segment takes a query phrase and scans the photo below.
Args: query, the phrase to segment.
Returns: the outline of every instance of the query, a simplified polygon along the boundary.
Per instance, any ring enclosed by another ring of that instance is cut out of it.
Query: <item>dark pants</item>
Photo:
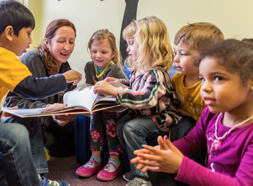
[[[175,174],[172,174],[160,172],[154,172],[148,171],[148,174],[152,185],[157,186],[168,186],[166,185],[173,186],[187,186],[188,184],[181,182],[175,180]],[[190,130],[196,125],[196,120],[190,117],[183,117],[177,125],[171,130],[170,137],[171,141],[174,141],[178,139],[182,138],[186,135],[187,135]],[[205,147],[196,157],[192,158],[197,162],[203,165],[205,165],[206,148]]]
[[[174,141],[182,138],[187,135],[190,130],[192,130],[192,129],[196,124],[196,120],[191,117],[184,116],[179,122],[177,125],[172,128],[170,132],[170,136],[169,136],[171,141]]]
[[[143,144],[147,144],[148,139],[149,140],[156,140],[156,138],[160,135],[164,136],[166,133],[160,130],[153,121],[153,120],[146,116],[139,117],[137,118],[133,118],[128,114],[126,115],[125,115],[117,121],[116,128],[117,134],[121,145],[127,154],[129,159],[130,160],[136,156],[133,153],[135,150],[140,149]],[[147,173],[142,173],[141,170],[137,170],[136,167],[138,163],[134,164],[130,164],[131,171],[134,175],[144,177],[148,177]]]
[[[74,146],[74,134],[73,130],[74,126],[74,122],[71,122],[66,125],[63,127],[59,125],[55,122],[52,120],[49,126],[45,127],[43,124],[42,127],[44,142],[45,147],[49,150],[49,154],[54,157],[66,157],[74,155],[75,151]]]
[[[177,175],[167,173],[159,172],[154,172],[148,171],[149,179],[150,179],[153,186],[187,186],[188,184],[181,182],[175,180],[175,176]]]

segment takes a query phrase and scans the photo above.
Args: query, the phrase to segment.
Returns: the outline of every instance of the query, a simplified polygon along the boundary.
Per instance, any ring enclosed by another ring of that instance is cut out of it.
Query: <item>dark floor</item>
[[[75,174],[75,170],[81,165],[77,164],[76,157],[74,156],[69,156],[71,157],[63,158],[59,158],[51,157],[50,161],[48,161],[49,170],[49,174],[47,174],[47,178],[53,180],[64,180],[68,182],[71,186],[77,186],[81,185],[96,186],[104,185],[111,186],[122,186],[126,184],[127,183],[124,179],[123,181],[122,175],[115,179],[115,180],[108,182],[102,182],[96,179],[96,175],[93,176],[89,178],[82,178],[78,176]]]

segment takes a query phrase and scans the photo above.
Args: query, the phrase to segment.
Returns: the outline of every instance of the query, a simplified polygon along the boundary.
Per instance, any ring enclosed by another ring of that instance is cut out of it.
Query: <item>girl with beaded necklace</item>
[[[202,83],[200,93],[207,107],[203,112],[201,118],[197,123],[195,128],[184,138],[171,143],[168,137],[158,137],[159,146],[155,148],[147,145],[143,145],[144,148],[133,152],[138,156],[130,161],[133,163],[139,162],[140,164],[137,169],[143,168],[143,172],[150,170],[150,178],[153,185],[161,185],[173,182],[174,183],[169,185],[182,185],[186,183],[190,185],[253,185],[253,82],[253,45],[247,42],[230,39],[218,43],[213,46],[204,53],[199,67]],[[207,167],[203,167],[187,157],[193,157],[205,144],[208,148]],[[153,173],[155,172],[166,172],[164,173]],[[172,174],[176,175],[175,179]]]

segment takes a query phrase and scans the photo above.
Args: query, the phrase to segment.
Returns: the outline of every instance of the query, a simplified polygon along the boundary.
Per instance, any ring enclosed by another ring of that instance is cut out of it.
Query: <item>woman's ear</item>
[[[6,27],[4,31],[5,36],[7,40],[12,41],[13,40],[14,32],[13,27],[9,25],[9,26]]]
[[[45,44],[48,45],[49,43],[48,39],[46,38],[44,38]]]

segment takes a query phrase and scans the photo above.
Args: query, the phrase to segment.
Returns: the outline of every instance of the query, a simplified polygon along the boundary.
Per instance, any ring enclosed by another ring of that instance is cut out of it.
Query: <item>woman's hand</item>
[[[147,145],[143,145],[144,149],[142,149],[134,151],[134,154],[137,155],[137,158],[133,158],[130,163],[134,163],[139,162],[140,164],[135,168],[139,169],[143,168],[141,172],[144,172],[148,170],[156,172],[158,172],[177,173],[182,162],[183,156],[183,155],[171,142],[166,135],[164,139],[160,136],[159,135],[158,140],[158,141],[160,148],[154,147]]]
[[[52,117],[57,124],[63,127],[64,126],[68,123],[74,121],[74,119],[79,115],[73,114],[74,115],[69,115],[65,114],[67,115],[53,115]],[[50,110],[57,110],[65,108],[68,105],[61,103],[55,103],[53,104],[49,104],[45,107],[48,108]]]
[[[76,115],[53,115],[52,117],[57,124],[63,127],[70,122],[74,121],[74,119],[78,116]]]
[[[56,103],[52,104],[48,104],[47,103],[46,108],[48,108],[48,110],[57,110],[65,108],[67,105],[62,103]]]
[[[0,119],[5,119],[11,117],[13,117],[13,115],[8,113],[4,111],[3,111],[1,115],[1,118]],[[14,110],[18,109],[18,106],[15,106],[9,109],[6,110]]]
[[[113,97],[117,97],[117,96],[119,89],[119,88],[113,86],[105,80],[104,80],[97,82],[94,86],[94,93],[100,93],[108,95],[112,95]]]

